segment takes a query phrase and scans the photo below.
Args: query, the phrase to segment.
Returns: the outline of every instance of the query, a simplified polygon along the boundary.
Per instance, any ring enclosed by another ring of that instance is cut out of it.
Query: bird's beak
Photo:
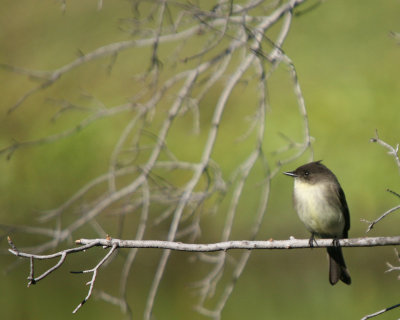
[[[293,171],[291,172],[283,172],[283,174],[293,177],[298,177],[297,173],[296,175]]]

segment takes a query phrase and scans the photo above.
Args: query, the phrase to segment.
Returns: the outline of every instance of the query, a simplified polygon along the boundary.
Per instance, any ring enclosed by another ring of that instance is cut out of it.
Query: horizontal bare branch
[[[34,284],[43,279],[56,270],[64,263],[68,254],[84,251],[96,246],[101,246],[104,248],[111,248],[109,251],[94,268],[78,272],[81,273],[93,273],[91,281],[87,283],[91,286],[90,287],[87,295],[81,303],[73,310],[74,314],[91,296],[99,267],[111,256],[113,252],[119,248],[154,248],[193,252],[206,252],[225,251],[233,249],[245,249],[249,250],[258,249],[291,249],[310,248],[310,243],[308,239],[296,239],[292,237],[288,240],[247,241],[249,240],[235,241],[230,241],[207,244],[194,244],[169,241],[149,240],[129,240],[113,239],[108,236],[104,239],[81,239],[74,241],[81,247],[66,249],[53,254],[45,255],[32,254],[19,251],[9,236],[7,239],[10,246],[9,251],[16,256],[30,259],[30,269],[28,286]],[[338,245],[345,247],[368,247],[377,246],[400,245],[400,235],[393,237],[379,237],[343,239],[334,242],[333,239],[319,239],[313,247],[322,248]],[[58,258],[59,256],[59,261],[54,265],[40,275],[35,278],[34,271],[34,263],[35,259],[42,260]]]
[[[309,239],[296,239],[292,237],[288,240],[278,240],[256,241],[240,240],[242,241],[230,241],[207,244],[194,244],[178,242],[153,240],[140,240],[102,239],[82,239],[76,240],[76,244],[85,245],[85,250],[87,245],[101,246],[106,247],[111,247],[115,245],[120,248],[150,248],[167,249],[179,251],[202,252],[224,251],[234,249],[245,249],[249,250],[256,249],[291,249],[310,248]],[[345,239],[338,240],[340,247],[363,247],[386,246],[400,245],[400,236],[392,237],[369,237]],[[315,247],[322,248],[334,246],[333,239],[318,239]]]
[[[21,252],[14,246],[8,251],[19,257],[41,259],[39,260],[51,259],[62,256],[64,253],[68,254],[86,250],[97,246],[101,246],[105,248],[115,246],[118,248],[151,248],[166,249],[178,251],[199,252],[206,252],[225,251],[235,249],[244,249],[248,250],[259,249],[293,249],[310,248],[309,239],[296,239],[292,237],[288,240],[274,240],[272,239],[264,241],[237,240],[207,244],[195,244],[169,241],[153,240],[127,240],[107,238],[108,239],[79,239],[74,242],[82,247],[67,249],[53,254],[45,255],[40,255]],[[324,248],[338,245],[342,247],[362,247],[391,246],[400,245],[400,236],[395,236],[391,237],[370,237],[341,239],[336,242],[332,239],[317,239],[313,248]]]

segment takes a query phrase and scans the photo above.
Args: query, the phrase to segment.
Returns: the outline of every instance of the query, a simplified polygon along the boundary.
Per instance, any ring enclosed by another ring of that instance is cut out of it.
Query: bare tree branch
[[[235,249],[247,250],[264,249],[297,249],[310,248],[309,239],[296,239],[292,237],[288,240],[278,240],[256,241],[252,240],[228,241],[210,244],[194,244],[170,241],[152,240],[128,240],[116,239],[109,237],[105,239],[80,239],[75,241],[78,247],[63,250],[52,254],[43,255],[21,252],[15,245],[9,236],[8,241],[11,248],[9,252],[19,257],[42,260],[47,260],[56,258],[60,258],[59,262],[41,275],[37,277],[33,277],[33,265],[31,265],[31,271],[30,284],[35,284],[60,267],[65,260],[67,255],[87,250],[94,247],[99,246],[106,248],[112,248],[113,251],[118,248],[152,248],[191,252],[216,252],[221,251],[225,252]],[[312,248],[325,248],[337,245],[344,247],[365,247],[388,246],[400,245],[400,236],[392,237],[372,237],[339,239],[321,239],[315,240],[317,245]],[[78,273],[92,272],[95,269],[91,269],[87,271],[73,272]],[[396,270],[399,268],[390,266],[392,267],[388,271]],[[95,267],[98,268],[105,260]],[[112,254],[109,252],[106,257]]]
[[[88,270],[80,271],[71,271],[71,273],[93,273],[91,281],[88,282],[87,285],[89,284],[89,290],[87,295],[81,303],[74,309],[72,313],[76,313],[84,303],[88,302],[87,301],[90,297],[92,293],[98,270],[103,263],[110,257],[115,250],[116,250],[117,246],[118,245],[114,244],[109,251],[99,263],[93,268]]]
[[[169,241],[149,240],[127,240],[115,239],[108,237],[105,239],[82,239],[76,240],[76,244],[80,245],[79,247],[62,250],[53,254],[45,255],[32,254],[19,251],[12,241],[8,236],[8,241],[11,248],[9,252],[19,257],[28,258],[30,261],[30,269],[28,286],[35,284],[46,277],[61,266],[65,262],[67,255],[79,252],[84,252],[91,248],[98,246],[105,248],[111,248],[108,252],[94,268],[82,271],[72,271],[72,273],[93,273],[91,281],[88,282],[89,288],[88,294],[84,299],[73,311],[75,314],[80,308],[91,296],[96,278],[99,269],[110,257],[115,250],[122,248],[154,248],[170,250],[193,252],[214,252],[221,251],[226,253],[229,250],[239,249],[244,250],[267,249],[292,249],[311,248],[309,239],[295,239],[292,237],[288,240],[248,241],[250,240],[234,241],[228,241],[210,244],[193,244]],[[387,246],[400,245],[400,236],[394,237],[383,237],[336,239],[317,239],[317,245],[312,248],[325,248],[339,245],[342,247],[364,247]],[[55,258],[59,258],[58,262],[40,275],[35,278],[34,271],[34,260],[49,260]],[[200,312],[217,317],[226,300],[222,300],[222,305],[217,309],[213,311],[202,310],[202,308],[198,307]],[[106,294],[105,298],[111,300],[115,303],[123,305],[123,303],[116,301]],[[237,268],[237,274],[242,271],[243,264],[240,264],[241,267]],[[398,267],[391,267],[388,271],[398,270]],[[367,318],[385,312],[381,311],[373,315],[367,316]],[[228,292],[232,290],[232,285],[227,287]],[[395,307],[392,307],[384,310],[387,311]],[[240,276],[235,273],[234,277]]]
[[[31,249],[36,254],[55,248],[82,228],[89,225],[99,237],[105,236],[104,227],[97,221],[100,215],[110,214],[118,218],[118,238],[126,237],[125,218],[130,215],[138,220],[135,232],[128,231],[130,237],[142,242],[149,227],[168,223],[166,241],[148,295],[144,315],[147,320],[151,318],[157,295],[171,253],[180,239],[193,243],[198,242],[202,232],[200,223],[204,213],[221,214],[225,224],[220,228],[220,243],[229,243],[242,204],[246,197],[246,189],[254,175],[261,173],[256,183],[258,206],[249,218],[252,223],[245,238],[252,240],[257,239],[261,225],[267,211],[272,181],[280,171],[281,166],[297,159],[307,152],[313,157],[307,111],[297,72],[293,62],[283,48],[290,31],[295,9],[306,0],[269,1],[247,0],[240,2],[220,0],[209,10],[188,2],[159,0],[146,2],[148,12],[141,14],[139,2],[133,6],[135,16],[122,27],[133,39],[106,44],[81,55],[69,63],[49,71],[31,70],[2,64],[4,69],[29,77],[37,82],[20,97],[8,112],[16,111],[27,99],[59,83],[61,78],[87,64],[103,58],[109,59],[106,71],[111,74],[123,54],[136,53],[139,48],[148,48],[150,52],[147,65],[134,75],[135,83],[129,102],[108,106],[96,100],[100,108],[81,108],[63,99],[60,109],[52,119],[62,119],[66,110],[90,112],[83,120],[67,130],[35,140],[17,141],[4,148],[0,152],[10,158],[16,150],[35,145],[51,143],[75,134],[99,119],[121,114],[127,116],[109,158],[107,170],[82,186],[70,198],[54,209],[45,211],[38,221],[44,223],[55,222],[55,228],[21,228],[26,232],[48,236],[48,241]],[[207,244],[206,251],[198,250],[196,258],[210,266],[208,274],[198,283],[199,295],[196,310],[218,319],[249,259],[252,250],[246,250],[235,263],[228,284],[222,281],[229,257],[225,252],[235,247],[225,247],[216,254],[207,254],[213,250]],[[291,82],[289,91],[295,96],[294,113],[298,116],[302,131],[299,138],[286,137],[276,153],[264,150],[271,140],[266,132],[269,104],[268,89],[273,75],[282,64]],[[233,106],[251,112],[247,116],[250,120],[245,132],[238,132],[234,142],[251,145],[251,150],[242,154],[228,174],[215,158],[221,138],[224,116],[229,115],[234,95],[246,85],[256,97],[252,105]],[[189,161],[178,155],[171,145],[170,136],[181,117],[191,118],[193,135],[206,137],[197,141],[199,153]],[[100,298],[120,306],[123,312],[131,313],[126,297],[128,280],[139,247],[133,247],[126,256],[120,279],[118,296],[114,297],[107,293],[101,293]],[[111,250],[95,268],[83,272],[92,272],[88,295],[75,311],[91,296],[98,268],[112,260],[112,253],[126,243],[121,240],[114,249],[112,238]],[[57,263],[47,271],[49,275],[66,260],[62,253]],[[31,255],[31,282],[44,277],[34,277],[34,259]],[[207,302],[217,293],[215,305],[206,309]],[[23,257],[23,252],[14,249],[13,253]],[[175,48],[169,52],[165,44]],[[168,175],[178,176],[176,181]],[[279,158],[272,160],[271,154]]]
[[[394,147],[379,138],[377,129],[375,138],[371,138],[369,142],[374,142],[379,144],[389,150],[388,153],[390,155],[394,158],[398,167],[400,173],[400,159],[398,153],[399,148],[399,144],[398,144]],[[379,217],[373,221],[369,221],[365,219],[361,219],[361,222],[362,221],[369,224],[366,232],[369,232],[375,225],[377,223],[391,213],[400,209],[400,205],[398,205],[388,210]],[[400,195],[394,191],[387,189],[387,191],[391,193],[400,199]]]
[[[398,205],[388,210],[379,217],[373,221],[369,221],[365,219],[359,219],[362,221],[369,224],[366,232],[369,232],[375,225],[377,223],[391,213],[400,209],[400,205]]]
[[[374,317],[379,315],[396,308],[399,307],[400,307],[400,304],[397,304],[392,306],[381,310],[372,314],[370,314],[362,318],[361,320],[366,320]]]
[[[375,137],[370,139],[370,142],[378,143],[380,145],[387,149],[388,149],[388,154],[392,156],[395,159],[397,167],[398,167],[400,173],[400,159],[398,154],[399,148],[399,144],[398,144],[394,147],[389,144],[386,142],[380,139],[378,134],[378,130],[376,130],[375,135]]]
[[[360,320],[364,320],[369,319],[394,309],[400,307],[400,304],[397,304],[392,306],[381,310],[371,314],[367,315]],[[389,263],[387,263],[389,269],[385,272],[399,271],[400,270],[400,266],[396,267]],[[400,262],[400,258],[399,253],[396,248],[394,249],[397,260]]]
[[[221,251],[225,252],[235,249],[247,250],[262,249],[295,249],[310,248],[309,239],[296,239],[292,237],[288,240],[278,240],[256,241],[252,240],[228,241],[210,244],[194,244],[170,241],[152,240],[128,240],[116,239],[109,237],[105,239],[81,239],[74,241],[80,247],[77,247],[63,250],[52,254],[45,255],[33,254],[19,251],[9,236],[8,241],[11,248],[9,252],[19,257],[42,260],[47,260],[57,258],[61,259],[52,267],[38,277],[33,277],[33,265],[31,262],[31,275],[29,284],[35,284],[47,276],[61,266],[64,262],[67,255],[87,250],[94,247],[99,246],[113,249],[106,256],[107,258],[118,248],[152,248],[192,252],[216,252]],[[353,238],[334,240],[336,239],[316,239],[317,245],[312,248],[325,248],[339,245],[342,247],[365,247],[388,246],[400,245],[400,236],[392,237],[375,237]],[[108,259],[103,259],[95,268],[88,271],[73,272],[76,273],[84,273],[91,272],[99,267]],[[394,267],[387,271],[398,270]]]
[[[108,109],[103,109],[96,112],[89,116],[74,127],[66,130],[60,133],[48,136],[40,139],[20,142],[16,141],[11,145],[0,150],[0,155],[7,154],[7,159],[9,160],[17,149],[39,145],[47,144],[55,142],[68,137],[82,130],[94,122],[102,118],[106,117],[110,117],[120,113],[130,111],[136,107],[130,103],[115,107]]]

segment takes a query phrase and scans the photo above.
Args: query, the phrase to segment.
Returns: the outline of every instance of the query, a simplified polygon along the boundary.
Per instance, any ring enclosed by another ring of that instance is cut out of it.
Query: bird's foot
[[[312,233],[310,238],[309,241],[309,245],[312,249],[314,246],[314,242],[315,244],[315,246],[318,247],[317,241],[316,241],[314,233]]]
[[[335,237],[334,239],[333,237],[332,245],[335,247],[339,247],[340,246],[339,241],[339,239]]]

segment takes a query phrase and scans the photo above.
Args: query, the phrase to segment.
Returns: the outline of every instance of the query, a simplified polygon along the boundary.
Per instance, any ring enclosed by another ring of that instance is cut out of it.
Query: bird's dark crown
[[[322,164],[322,160],[311,162],[306,164],[299,167],[293,171],[288,172],[284,172],[284,174],[297,178],[301,180],[306,181],[312,184],[325,180],[332,179],[332,178],[337,181],[336,177],[326,166]]]

